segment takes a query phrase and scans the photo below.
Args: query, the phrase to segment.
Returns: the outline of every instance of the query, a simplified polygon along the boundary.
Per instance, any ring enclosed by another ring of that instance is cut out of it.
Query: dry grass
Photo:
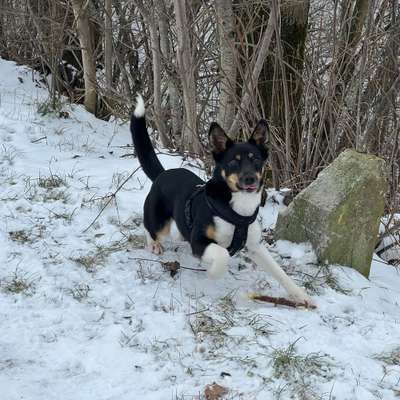
[[[308,376],[316,376],[325,379],[330,377],[331,364],[329,360],[329,356],[327,354],[315,353],[310,353],[306,355],[301,355],[297,353],[296,346],[297,341],[290,344],[288,347],[284,348],[275,349],[271,355],[272,360],[271,360],[274,378],[282,378],[286,380],[291,380],[296,379],[303,375]]]
[[[56,96],[51,99],[52,98],[50,98],[40,102],[37,102],[36,107],[38,114],[39,114],[44,117],[44,116],[53,115],[59,115],[62,108],[61,97],[57,96]]]
[[[13,241],[20,243],[27,243],[31,242],[30,232],[29,234],[28,231],[24,230],[15,230],[17,231],[12,231],[8,232],[9,238]]]
[[[351,290],[343,287],[340,283],[338,278],[332,269],[329,265],[320,265],[316,273],[312,275],[313,274],[302,273],[303,277],[303,285],[306,290],[312,294],[321,294],[324,288],[328,287],[340,293],[347,295],[351,294]]]
[[[3,144],[0,149],[0,165],[5,164],[9,166],[15,165],[14,164],[14,162],[16,158],[19,154],[15,147],[11,145],[7,145]]]
[[[38,186],[45,189],[53,189],[58,188],[62,186],[67,186],[66,180],[60,176],[55,174],[51,174],[48,176],[39,176],[38,181]]]
[[[40,202],[45,202],[60,201],[65,204],[69,201],[69,195],[65,187],[66,183],[65,179],[58,176],[52,175],[54,176],[34,178],[28,176],[24,178],[24,196],[27,200],[31,201]]]
[[[312,400],[323,399],[313,387],[315,382],[330,381],[334,376],[332,369],[333,365],[330,358],[327,354],[317,353],[311,353],[304,355],[299,354],[296,349],[297,340],[284,348],[275,349],[271,355],[271,363],[274,379],[280,379],[286,381],[275,389],[275,398],[280,399],[293,398],[301,400]]]
[[[87,299],[90,291],[90,287],[86,284],[81,283],[76,285],[72,288],[67,290],[67,293],[71,295],[74,299],[80,302],[81,302],[86,299]]]
[[[78,256],[79,257],[72,257],[71,260],[82,266],[86,269],[87,272],[92,273],[96,272],[100,266],[103,266],[107,258],[108,257],[104,254],[105,253],[100,251],[98,252],[94,252]]]
[[[40,277],[24,272],[18,269],[16,269],[12,275],[1,280],[0,283],[0,287],[5,293],[16,294],[23,294],[28,296],[32,296],[35,292],[36,288],[36,284]]]
[[[390,351],[375,355],[374,358],[382,362],[387,365],[398,366],[400,366],[400,347],[396,347]]]

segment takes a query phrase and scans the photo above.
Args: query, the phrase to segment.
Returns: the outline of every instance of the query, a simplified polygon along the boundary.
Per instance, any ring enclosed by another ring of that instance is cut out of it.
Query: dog
[[[209,130],[209,142],[215,163],[212,179],[205,182],[189,170],[182,168],[165,170],[157,157],[147,131],[145,116],[145,105],[142,97],[138,95],[135,108],[131,120],[131,130],[133,141],[139,161],[145,173],[153,182],[152,186],[144,204],[144,215],[143,219],[148,248],[155,254],[162,254],[161,239],[170,233],[171,224],[174,220],[182,238],[190,243],[193,255],[199,258],[207,267],[208,276],[216,279],[228,271],[229,257],[246,246],[250,257],[255,264],[267,271],[281,284],[295,302],[308,306],[314,306],[312,299],[288,276],[272,257],[269,252],[261,243],[261,227],[257,217],[263,190],[263,171],[268,155],[267,143],[268,135],[268,123],[264,120],[259,121],[248,141],[237,143],[231,140],[217,123],[212,123]]]

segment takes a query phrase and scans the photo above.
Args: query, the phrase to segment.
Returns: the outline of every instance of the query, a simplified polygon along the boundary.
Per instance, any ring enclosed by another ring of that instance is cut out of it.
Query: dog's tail
[[[147,131],[145,116],[145,110],[144,101],[141,95],[138,95],[136,101],[136,106],[131,118],[131,125],[130,125],[132,137],[139,161],[146,175],[153,181],[164,171],[164,169],[157,157]]]

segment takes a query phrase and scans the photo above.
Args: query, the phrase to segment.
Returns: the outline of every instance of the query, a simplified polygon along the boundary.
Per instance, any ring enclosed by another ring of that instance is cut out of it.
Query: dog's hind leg
[[[157,232],[151,234],[145,227],[145,229],[146,241],[148,250],[157,255],[159,255],[163,253],[163,248],[161,244],[162,239],[167,236],[168,236],[170,232],[170,228],[172,221],[173,220],[169,220],[169,222],[168,220],[163,228],[162,228]]]
[[[170,221],[166,223],[166,224],[161,230],[154,234],[152,235],[145,227],[146,242],[148,250],[157,255],[162,254],[164,251],[163,246],[162,248],[161,242],[164,237],[169,235],[171,221]]]
[[[163,253],[163,249],[161,243],[162,239],[166,236],[169,235],[172,221],[172,217],[165,206],[165,201],[154,186],[152,188],[146,199],[144,206],[144,219],[143,219],[145,230],[147,244],[147,248],[153,253],[158,255]]]

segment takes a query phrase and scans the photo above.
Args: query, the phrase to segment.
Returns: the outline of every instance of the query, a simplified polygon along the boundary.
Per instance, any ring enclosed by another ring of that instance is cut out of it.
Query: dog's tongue
[[[245,190],[250,192],[255,191],[257,190],[258,186],[255,184],[251,185],[245,185],[244,188]]]

